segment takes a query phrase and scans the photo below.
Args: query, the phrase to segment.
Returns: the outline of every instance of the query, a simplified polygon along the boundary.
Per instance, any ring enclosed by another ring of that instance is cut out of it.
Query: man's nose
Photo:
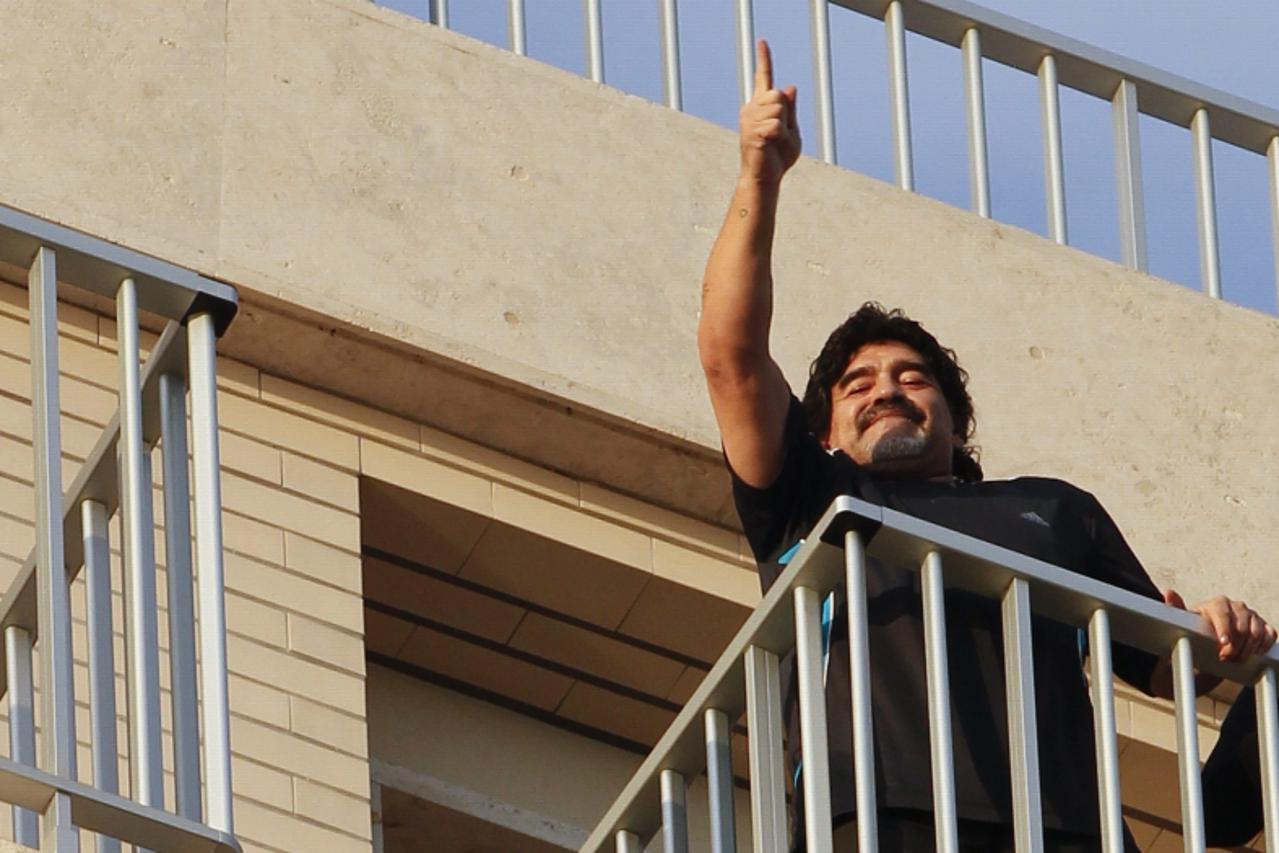
[[[901,386],[890,373],[877,378],[874,393],[874,403],[888,402],[903,399],[905,395]]]

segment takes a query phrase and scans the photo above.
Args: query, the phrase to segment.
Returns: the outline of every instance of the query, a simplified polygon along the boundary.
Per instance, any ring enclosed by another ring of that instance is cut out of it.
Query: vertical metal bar
[[[220,473],[216,387],[216,338],[212,314],[200,313],[188,319],[188,363],[191,409],[195,543],[198,583],[204,759],[206,790],[206,823],[212,827],[233,834],[224,592],[223,581]]]
[[[527,44],[525,22],[525,7],[524,0],[508,0],[508,33],[509,49],[517,55],[526,55],[527,49]]]
[[[817,98],[817,114],[821,156],[824,162],[833,164],[837,162],[833,100],[829,23],[829,0],[810,0],[811,18],[811,39]]]
[[[1089,620],[1089,635],[1090,690],[1094,716],[1101,832],[1104,853],[1123,853],[1124,834],[1121,810],[1117,733],[1114,704],[1110,630],[1108,613],[1102,608],[1098,608]]]
[[[1200,108],[1194,113],[1191,123],[1194,161],[1200,255],[1201,279],[1203,290],[1214,298],[1221,298],[1221,289],[1212,152],[1212,141],[1209,115],[1206,108]]]
[[[54,794],[46,807],[43,817],[42,836],[39,848],[42,853],[76,853],[79,849],[79,831],[73,822],[71,796],[65,793],[59,792]]]
[[[1041,60],[1038,71],[1040,94],[1045,176],[1045,190],[1048,236],[1060,244],[1067,244],[1066,211],[1057,68],[1054,55],[1048,54]]]
[[[914,185],[909,106],[907,66],[904,17],[901,0],[891,0],[886,8],[885,17],[889,67],[890,105],[892,117],[895,178],[900,189],[913,191]]]
[[[1182,830],[1185,850],[1189,853],[1201,853],[1205,848],[1205,834],[1198,739],[1193,660],[1189,637],[1182,637],[1176,641],[1173,651],[1173,671],[1181,802]]]
[[[55,253],[42,246],[35,256],[28,278],[30,308],[34,470],[38,619],[41,664],[42,744],[43,769],[64,778],[76,779],[75,712],[69,591],[65,567],[61,456],[59,373]]]
[[[124,278],[117,292],[117,306],[121,474],[121,508],[125,559],[125,602],[126,664],[132,788],[133,798],[145,805],[163,806],[163,768],[162,764],[156,586],[154,558],[154,521],[151,499],[150,457],[144,445],[139,356],[139,334],[136,284],[132,278]]]
[[[941,556],[933,550],[925,559],[921,572],[926,654],[926,673],[928,689],[930,750],[935,814],[936,846],[939,853],[955,853],[958,849],[949,689],[947,642]]]
[[[1276,276],[1275,281],[1276,291],[1279,295],[1279,135],[1270,141],[1267,151],[1268,173],[1268,181],[1270,192],[1271,213],[1272,221],[1272,250],[1274,258]]]
[[[1128,267],[1139,270],[1147,270],[1147,252],[1144,201],[1139,133],[1139,114],[1136,84],[1126,79],[1121,81],[1112,98],[1112,111],[1114,130],[1115,162],[1122,262]]]
[[[739,79],[739,89],[742,103],[752,100],[754,86],[754,66],[755,50],[752,0],[736,0],[735,4]]]
[[[1279,850],[1279,691],[1277,687],[1275,670],[1267,667],[1258,679],[1255,694],[1256,698],[1262,790],[1265,821],[1265,845],[1267,850]]]
[[[665,853],[688,853],[687,813],[685,783],[683,775],[672,770],[666,769],[660,773],[662,832]]]
[[[600,0],[584,0],[584,17],[586,25],[586,47],[588,75],[592,80],[598,83],[604,83],[604,66],[603,51],[602,18]]]
[[[866,598],[866,560],[863,542],[856,530],[845,533],[846,586],[848,602],[848,635],[850,639],[850,673],[854,767],[858,844],[858,850],[873,851],[878,849],[876,808],[873,724],[872,717],[867,605]]]
[[[34,711],[34,696],[30,632],[13,624],[5,628],[4,634],[9,722],[10,757],[13,761],[34,767],[36,763],[36,749]],[[19,844],[34,847],[39,844],[38,813],[13,805],[12,814],[15,841]]]
[[[736,849],[733,785],[731,762],[730,722],[725,712],[712,708],[705,711],[704,722],[707,763],[707,777],[709,804],[709,817],[712,853],[733,853]]]
[[[660,0],[660,18],[663,55],[663,78],[665,102],[671,109],[682,110],[682,100],[677,9],[675,0]]]
[[[159,379],[167,572],[170,665],[176,813],[198,822],[202,817],[196,672],[194,591],[191,558],[191,530],[185,381],[180,375],[164,374]]]
[[[1038,756],[1038,741],[1035,696],[1029,584],[1025,579],[1015,578],[1004,592],[1002,604],[1006,691],[1008,710],[1016,849],[1021,853],[1039,853],[1044,849]]]
[[[802,771],[805,829],[808,853],[831,853],[833,848],[827,725],[823,676],[820,604],[818,593],[811,588],[797,587],[794,591],[794,602],[802,755]]]
[[[615,835],[615,845],[616,853],[642,853],[643,849],[638,836],[634,833],[627,830],[619,830]]]
[[[116,721],[115,684],[108,516],[105,505],[99,501],[87,500],[81,504],[83,538],[89,673],[91,740],[94,787],[107,793],[118,793],[118,753]],[[116,839],[100,834],[97,838],[97,850],[101,853],[119,853],[122,844]]]
[[[972,210],[980,216],[989,218],[991,214],[984,98],[984,85],[982,69],[982,58],[979,29],[971,26],[965,33],[961,43],[964,71],[965,96],[967,121],[970,188],[970,205]]]
[[[782,740],[783,732],[779,658],[773,653],[751,644],[745,655],[746,694],[749,740],[749,761],[753,848],[756,853],[768,853],[788,848]]]
[[[428,0],[429,5],[428,12],[430,16],[429,21],[443,29],[449,29],[449,0]]]

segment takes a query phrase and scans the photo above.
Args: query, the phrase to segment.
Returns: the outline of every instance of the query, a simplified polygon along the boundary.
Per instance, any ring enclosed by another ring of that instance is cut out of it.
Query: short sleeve
[[[777,559],[807,533],[833,498],[834,469],[839,463],[819,443],[809,430],[804,410],[793,394],[789,404],[783,438],[783,463],[775,480],[765,488],[756,488],[742,481],[729,465],[734,501],[744,532],[759,566],[764,589],[768,589],[778,572]]]

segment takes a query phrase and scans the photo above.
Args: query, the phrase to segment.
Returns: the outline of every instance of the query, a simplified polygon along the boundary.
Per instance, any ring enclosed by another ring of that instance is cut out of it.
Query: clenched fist
[[[782,90],[774,89],[770,50],[766,41],[760,40],[757,44],[757,59],[752,97],[741,109],[739,116],[742,177],[764,183],[778,183],[784,174],[798,159],[802,146],[795,108],[797,89],[791,85]]]

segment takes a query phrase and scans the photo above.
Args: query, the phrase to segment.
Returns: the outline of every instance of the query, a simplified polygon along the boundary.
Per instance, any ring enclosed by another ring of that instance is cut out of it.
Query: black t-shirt
[[[1062,481],[1036,478],[974,483],[873,479],[841,452],[827,453],[808,430],[802,408],[792,397],[785,430],[785,459],[781,473],[767,489],[756,489],[732,476],[737,510],[757,560],[764,590],[776,580],[791,552],[838,495],[850,494],[1156,599],[1161,595],[1095,497]],[[877,804],[881,807],[932,810],[926,679],[919,572],[870,562],[867,583]],[[951,589],[945,596],[957,810],[959,818],[1012,824],[1011,794],[1000,602]],[[1032,631],[1042,804],[1046,828],[1097,833],[1098,816],[1092,711],[1081,662],[1079,629],[1035,616]],[[833,813],[837,820],[854,812],[846,607],[841,586],[823,608],[829,627],[826,678]],[[1115,644],[1112,659],[1115,673],[1138,689],[1148,692],[1155,656]],[[788,755],[794,775],[799,775],[800,750],[793,663],[783,673],[788,722]],[[802,794],[796,785],[796,808],[802,808]]]

